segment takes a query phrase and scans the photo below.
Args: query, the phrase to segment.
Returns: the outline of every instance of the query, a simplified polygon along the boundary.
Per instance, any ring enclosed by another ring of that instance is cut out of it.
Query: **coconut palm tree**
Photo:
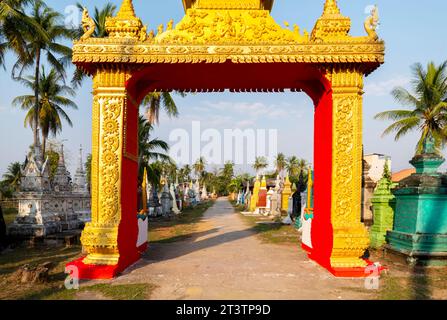
[[[160,110],[163,108],[169,117],[176,117],[179,115],[178,108],[170,92],[154,92],[148,94],[143,100],[141,105],[146,108],[146,115],[148,119],[151,124],[159,124],[159,118]],[[181,92],[175,92],[182,97],[186,97],[186,94]]]
[[[275,163],[276,171],[277,174],[282,175],[283,172],[286,167],[287,163],[286,156],[282,153],[278,153],[278,154],[275,159]]]
[[[68,39],[72,39],[74,34],[72,31],[65,27],[62,20],[63,16],[47,6],[42,0],[31,0],[32,5],[29,16],[33,23],[40,26],[41,29],[46,30],[44,35],[34,28],[23,27],[20,23],[17,27],[22,34],[23,38],[26,43],[26,50],[28,54],[27,59],[19,59],[15,64],[13,68],[13,78],[21,80],[23,72],[29,68],[34,67],[34,77],[35,81],[34,90],[34,97],[35,109],[33,125],[34,141],[34,145],[37,145],[40,109],[39,98],[39,84],[40,78],[41,64],[45,55],[47,63],[65,79],[65,68],[71,60],[72,52],[70,48],[59,43],[60,40]]]
[[[300,159],[295,156],[292,156],[287,159],[287,161],[286,168],[289,176],[298,176],[300,172]]]
[[[203,179],[205,170],[207,164],[206,159],[202,156],[197,160],[193,166],[196,175],[199,179]]]
[[[63,109],[67,107],[77,109],[77,105],[71,100],[67,96],[73,97],[75,94],[74,90],[64,84],[63,76],[53,68],[47,75],[43,66],[38,84],[38,95],[39,99],[37,105],[35,99],[35,95],[25,95],[17,97],[12,101],[13,105],[20,106],[23,110],[27,110],[28,112],[25,118],[25,126],[29,125],[33,126],[37,112],[38,112],[39,126],[42,136],[42,148],[43,156],[45,157],[47,139],[51,133],[54,137],[62,131],[62,118],[72,127],[72,122],[68,115]],[[20,79],[21,83],[26,87],[33,91],[36,84],[34,76]],[[38,104],[38,109],[35,108]]]
[[[151,165],[151,161],[171,161],[170,157],[164,152],[169,152],[169,146],[166,142],[159,139],[151,139],[151,132],[153,131],[153,127],[144,117],[140,115],[139,118],[138,135],[139,151],[138,164],[139,168],[139,172],[140,182],[142,179],[145,166],[148,172],[148,176],[158,176],[158,173],[155,173],[155,167]]]
[[[0,65],[5,66],[5,55],[9,48],[18,56],[24,59],[27,55],[23,38],[21,33],[17,31],[15,23],[21,21],[25,14],[23,13],[25,5],[27,1],[8,0],[0,2]]]
[[[8,166],[7,171],[3,176],[3,178],[2,183],[6,185],[9,189],[13,191],[17,191],[19,187],[21,178],[22,176],[22,166],[19,162],[16,162],[12,163]]]
[[[420,137],[416,149],[416,153],[422,153],[423,143],[428,136],[432,136],[434,140],[439,153],[440,148],[444,146],[447,135],[447,61],[437,66],[434,62],[429,62],[426,69],[419,63],[415,64],[412,68],[413,75],[412,86],[413,93],[402,87],[398,87],[393,90],[392,94],[396,101],[401,104],[407,106],[408,109],[393,110],[382,112],[376,115],[374,119],[395,121],[384,131],[383,135],[394,133],[396,142],[402,137],[412,131],[419,131]]]
[[[233,162],[229,161],[227,161],[221,171],[221,175],[226,178],[228,179],[232,179],[234,176],[234,168],[235,164]]]
[[[184,182],[187,181],[191,180],[191,177],[190,177],[192,170],[190,165],[186,164],[181,169],[180,168],[178,173],[179,179]]]
[[[261,157],[256,157],[254,164],[252,166],[255,171],[256,171],[257,175],[263,170],[267,168],[268,166],[268,161],[266,157],[260,156]]]
[[[27,49],[25,40],[23,30],[27,28],[33,28],[35,32],[38,32],[43,38],[48,38],[44,29],[32,19],[25,14],[25,8],[32,0],[2,0],[0,3],[0,65],[4,67],[4,56],[7,51],[12,51],[17,56],[18,60],[28,60],[30,55]]]
[[[307,169],[309,165],[307,161],[304,159],[299,159],[299,166],[298,164],[299,169],[299,173],[298,175],[302,174],[300,173],[302,172],[306,172]]]

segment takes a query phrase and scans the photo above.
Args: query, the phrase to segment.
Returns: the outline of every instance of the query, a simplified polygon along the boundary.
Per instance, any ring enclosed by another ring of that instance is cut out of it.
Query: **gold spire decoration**
[[[337,4],[336,0],[327,0],[325,3],[324,7],[324,11],[323,15],[325,16],[332,15],[340,15],[340,10]]]
[[[107,17],[105,25],[110,38],[135,39],[133,40],[145,41],[147,38],[147,28],[143,26],[141,20],[136,16],[132,0],[123,0],[123,2],[118,13],[116,17],[108,18]]]
[[[136,18],[136,16],[132,0],[124,0],[117,15],[117,18],[123,19]]]
[[[336,0],[326,0],[322,16],[318,19],[313,30],[311,39],[315,41],[320,41],[333,40],[335,39],[340,40],[340,38],[349,37],[349,33],[351,26],[351,22],[350,18],[343,16],[341,13]]]

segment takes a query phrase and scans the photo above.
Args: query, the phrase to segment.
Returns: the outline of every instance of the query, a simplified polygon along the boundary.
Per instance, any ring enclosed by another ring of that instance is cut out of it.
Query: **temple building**
[[[73,185],[70,173],[66,168],[63,147],[61,149],[58,165],[55,176],[51,179],[48,159],[43,163],[40,144],[38,144],[27,158],[22,173],[22,177],[19,191],[16,196],[18,203],[18,214],[14,222],[8,226],[8,232],[11,237],[18,238],[43,237],[64,231],[82,228],[85,222],[89,221],[91,213],[90,206],[91,202],[87,184],[87,180],[82,161],[82,149],[80,153],[79,167],[76,173]]]

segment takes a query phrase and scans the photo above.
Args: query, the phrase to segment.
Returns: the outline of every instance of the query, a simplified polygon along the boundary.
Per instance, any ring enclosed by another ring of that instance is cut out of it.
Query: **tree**
[[[268,162],[266,158],[261,156],[260,157],[256,157],[254,164],[252,166],[254,170],[255,170],[258,175],[260,172],[268,167]]]
[[[163,152],[169,152],[169,145],[165,142],[161,140],[157,139],[151,139],[151,132],[153,131],[153,127],[146,118],[140,115],[139,118],[138,134],[139,152],[138,160],[139,172],[139,180],[141,183],[143,176],[145,166],[148,172],[148,176],[158,176],[158,170],[163,168],[156,168],[156,166],[150,166],[152,160],[159,161],[159,160],[166,161],[171,161],[170,157]]]
[[[205,170],[207,163],[205,158],[204,157],[200,157],[195,163],[193,166],[196,176],[201,180],[203,179]]]
[[[41,63],[45,54],[47,63],[65,79],[65,66],[71,61],[72,49],[57,42],[60,40],[67,39],[72,39],[74,35],[72,31],[65,27],[61,21],[63,16],[47,6],[42,0],[31,0],[32,5],[29,17],[33,22],[33,24],[40,26],[39,28],[30,28],[21,24],[17,26],[20,33],[21,33],[26,44],[25,48],[28,55],[19,59],[15,64],[13,68],[13,77],[20,79],[23,72],[30,67],[34,67],[34,97],[35,109],[33,123],[34,145],[36,145],[38,140],[38,133],[40,109],[39,100],[40,77]],[[40,32],[40,29],[45,30],[45,33]],[[18,76],[15,75],[18,70],[19,72]]]
[[[229,179],[232,179],[234,176],[234,168],[235,164],[233,162],[229,161],[227,161],[221,171],[221,175]]]
[[[177,106],[172,96],[169,92],[154,92],[147,95],[142,102],[142,106],[146,108],[146,115],[148,119],[151,124],[159,124],[159,118],[160,110],[164,109],[169,117],[177,117],[179,113]],[[182,97],[184,97],[187,95],[181,92],[176,93]]]
[[[287,159],[287,161],[286,168],[288,172],[288,175],[292,177],[293,176],[298,176],[300,172],[300,159],[295,156],[292,156]]]
[[[283,172],[286,167],[287,163],[286,156],[282,153],[278,153],[278,154],[275,159],[275,163],[276,171],[277,174],[282,175]]]
[[[3,176],[3,181],[2,179],[3,184],[13,192],[19,191],[18,190],[20,185],[20,181],[22,177],[22,166],[20,162],[14,162],[9,165],[6,172]]]
[[[24,13],[26,7],[32,0],[2,0],[0,3],[0,65],[4,67],[5,62],[4,58],[7,51],[12,51],[18,59],[24,61],[28,59],[30,55],[27,49],[24,34],[20,31],[26,28],[34,28],[35,32],[39,32],[41,36],[46,37],[46,33],[39,24],[34,21]]]
[[[418,154],[422,152],[423,143],[427,137],[431,135],[435,140],[436,147],[439,153],[440,148],[444,146],[447,135],[446,127],[447,119],[447,61],[438,66],[433,62],[428,63],[426,70],[419,62],[412,67],[413,78],[412,83],[412,89],[413,93],[404,88],[400,87],[394,88],[391,93],[397,102],[408,107],[409,109],[393,110],[382,112],[376,115],[374,119],[395,121],[383,132],[384,136],[395,132],[395,140],[397,141],[402,137],[412,131],[419,131],[420,137],[416,147],[416,153]]]
[[[191,179],[190,174],[191,176],[192,170],[190,166],[191,165],[186,164],[180,169],[179,170],[178,175],[179,179],[183,182],[190,181]]]
[[[39,125],[42,136],[42,150],[43,156],[45,159],[46,143],[50,134],[55,136],[62,131],[62,118],[71,126],[73,125],[68,115],[63,108],[66,107],[77,109],[77,105],[73,101],[66,97],[66,95],[75,96],[74,90],[64,84],[62,75],[53,68],[47,75],[43,66],[42,71],[40,75],[40,80],[38,83],[38,95],[39,99],[37,105],[35,102],[35,95],[25,95],[17,97],[13,100],[13,105],[20,106],[23,110],[27,110],[28,112],[25,118],[25,126],[29,125],[33,127],[35,120],[35,115],[38,111]],[[33,91],[36,84],[35,77],[31,76],[26,78],[20,78],[21,83]],[[39,107],[37,110],[36,105]]]

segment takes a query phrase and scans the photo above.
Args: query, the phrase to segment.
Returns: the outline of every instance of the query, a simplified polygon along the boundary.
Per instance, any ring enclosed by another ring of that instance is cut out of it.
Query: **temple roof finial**
[[[335,0],[326,0],[324,8],[324,12],[323,15],[336,15],[340,14],[340,10],[337,4],[337,1]]]
[[[134,18],[136,17],[134,8],[132,0],[123,0],[123,2],[117,15],[117,17],[121,19],[130,18]]]

